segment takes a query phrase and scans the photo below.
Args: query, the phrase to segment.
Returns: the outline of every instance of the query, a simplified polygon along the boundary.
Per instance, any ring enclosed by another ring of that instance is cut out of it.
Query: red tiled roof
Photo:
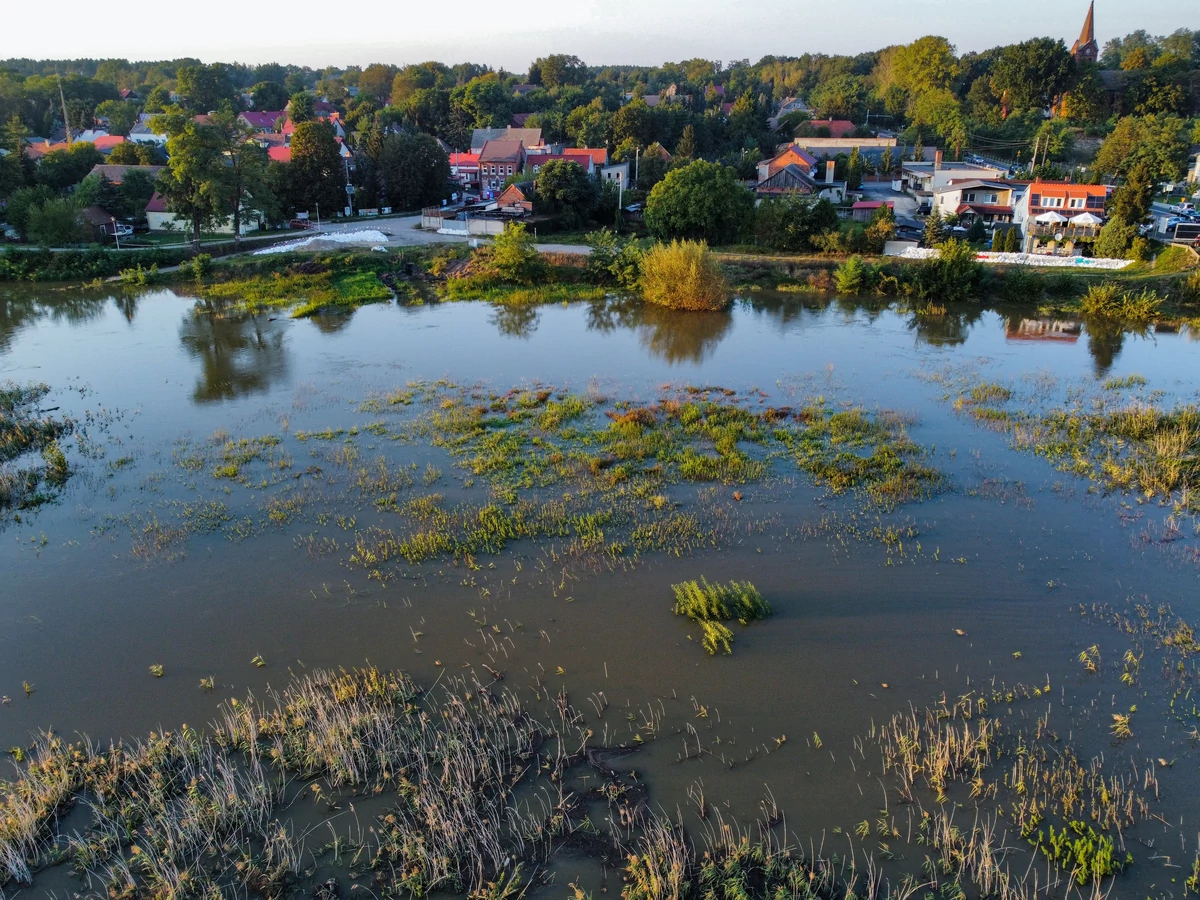
[[[581,156],[586,155],[591,157],[593,164],[597,166],[606,165],[608,161],[608,152],[607,148],[566,148],[563,152],[566,156],[576,155]]]
[[[479,154],[467,153],[451,153],[449,156],[449,164],[453,167],[469,167],[473,166],[477,167],[479,162]]]
[[[856,128],[853,122],[846,120],[836,120],[827,119],[823,120],[812,120],[806,124],[815,129],[824,127],[830,130],[832,137],[836,138],[840,138],[844,137]]]
[[[292,151],[290,146],[270,146],[267,151],[269,159],[275,162],[286,163],[290,163]]]
[[[125,137],[118,135],[104,135],[97,138],[92,142],[98,151],[103,153],[111,151],[114,147],[125,142]]]
[[[145,212],[156,212],[163,213],[167,212],[165,200],[159,192],[155,192],[145,208]]]
[[[32,160],[37,160],[49,153],[60,150],[67,150],[69,146],[65,141],[51,144],[49,143],[40,143],[30,144],[26,146],[26,153]]]
[[[894,208],[894,201],[889,200],[887,201],[861,201],[855,202],[852,206],[852,210],[867,209],[880,209],[885,203],[890,208]]]

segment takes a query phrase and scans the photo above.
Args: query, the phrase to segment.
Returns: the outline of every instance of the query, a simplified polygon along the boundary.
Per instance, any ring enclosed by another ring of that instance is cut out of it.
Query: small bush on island
[[[658,244],[647,251],[643,258],[641,286],[644,299],[648,302],[675,309],[713,311],[723,309],[729,302],[729,286],[715,258],[704,241],[673,241],[669,244]]]
[[[1122,291],[1116,283],[1109,282],[1104,284],[1092,285],[1080,301],[1080,309],[1085,315],[1133,324],[1148,324],[1156,318],[1163,300],[1155,291],[1146,288],[1139,293],[1132,291]]]

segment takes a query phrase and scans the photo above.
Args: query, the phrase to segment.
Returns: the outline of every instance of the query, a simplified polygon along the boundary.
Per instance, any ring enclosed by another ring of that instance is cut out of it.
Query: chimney
[[[934,170],[939,170],[942,168],[943,158],[943,151],[939,149],[935,151],[934,166]]]
[[[832,183],[835,178],[835,163],[832,159],[826,162],[826,172],[825,179],[826,183]]]

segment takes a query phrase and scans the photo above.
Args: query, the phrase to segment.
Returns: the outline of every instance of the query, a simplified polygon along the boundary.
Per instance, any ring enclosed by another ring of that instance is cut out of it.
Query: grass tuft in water
[[[672,586],[675,596],[674,613],[685,616],[702,627],[702,646],[711,655],[731,653],[733,634],[722,622],[736,619],[744,626],[771,616],[771,606],[750,582],[731,581],[728,585],[709,583],[703,576],[698,582],[693,580]]]

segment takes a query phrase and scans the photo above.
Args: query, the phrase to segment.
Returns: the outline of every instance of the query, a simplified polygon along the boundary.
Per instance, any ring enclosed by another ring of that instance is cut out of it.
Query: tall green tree
[[[300,91],[290,97],[287,108],[288,116],[294,125],[312,121],[315,117],[314,110],[315,99],[313,93],[306,91]]]
[[[138,109],[136,105],[125,101],[117,100],[108,100],[99,104],[95,109],[94,113],[95,117],[104,117],[108,122],[108,131],[112,134],[127,136],[138,119]]]
[[[1139,161],[1147,161],[1152,181],[1172,180],[1182,177],[1186,168],[1189,140],[1184,120],[1180,117],[1151,115],[1142,117],[1128,116],[1121,118],[1114,129],[1101,145],[1093,166],[1097,174],[1110,177],[1123,174]]]
[[[380,202],[397,209],[415,209],[439,204],[449,193],[450,168],[447,155],[434,138],[428,135],[402,133],[384,136],[377,154]]]
[[[316,212],[323,206],[328,216],[344,207],[346,199],[344,187],[344,169],[334,129],[326,122],[306,122],[296,127],[291,144],[291,160],[286,169],[287,201],[293,210]]]
[[[276,211],[277,205],[273,187],[268,178],[268,157],[265,149],[251,139],[254,132],[229,112],[221,112],[212,117],[212,127],[218,135],[224,160],[223,181],[224,205],[232,225],[235,244],[241,241],[241,226],[246,216],[258,213],[269,215]]]
[[[576,227],[589,220],[595,211],[599,200],[599,192],[597,182],[585,172],[582,166],[571,160],[552,160],[541,167],[536,182],[536,204],[540,210],[558,217],[567,228]]]
[[[1001,49],[992,69],[991,86],[995,95],[1001,97],[1010,108],[1023,109],[1049,109],[1074,82],[1076,75],[1075,63],[1062,41],[1043,37],[1008,46]]]
[[[197,122],[191,117],[183,115],[162,116],[159,127],[167,128],[169,165],[159,176],[158,190],[165,199],[169,210],[189,223],[193,242],[198,249],[202,230],[215,228],[221,224],[227,213],[224,143],[218,130],[213,126]]]
[[[251,90],[251,97],[255,111],[282,111],[288,103],[289,95],[281,83],[273,81],[261,81],[253,86]]]
[[[676,148],[675,155],[676,159],[685,161],[693,158],[696,153],[696,140],[695,129],[693,125],[689,123],[684,129]]]
[[[188,108],[198,113],[204,113],[216,110],[222,103],[235,100],[236,94],[227,67],[219,62],[210,65],[186,66],[179,69],[177,76],[177,92],[183,97]]]
[[[646,204],[645,217],[646,226],[654,236],[661,238],[687,238],[702,239],[714,244],[730,243],[747,231],[752,221],[754,209],[754,196],[740,184],[733,169],[703,160],[696,160],[671,171],[651,192]]]

